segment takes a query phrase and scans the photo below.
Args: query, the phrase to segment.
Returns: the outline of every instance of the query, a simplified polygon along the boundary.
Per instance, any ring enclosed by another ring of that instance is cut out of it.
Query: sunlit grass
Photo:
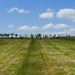
[[[74,42],[75,40],[61,39],[0,39],[0,75],[75,75],[75,42]]]

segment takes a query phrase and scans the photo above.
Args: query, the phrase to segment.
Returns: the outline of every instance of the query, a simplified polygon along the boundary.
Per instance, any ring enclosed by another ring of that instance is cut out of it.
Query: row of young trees
[[[18,34],[10,33],[6,34],[8,33],[3,33],[2,35],[0,32],[0,38],[14,38],[14,35],[16,39],[18,36]]]
[[[23,34],[25,35],[20,34],[8,33],[10,34],[5,33],[1,34],[3,33],[0,33],[0,38],[37,38],[35,39],[40,38],[38,39],[45,38],[55,38],[66,37],[70,37],[69,33],[68,35],[67,33],[64,37],[62,33],[62,35],[58,34],[59,35],[53,34],[55,35],[47,34],[39,34],[41,33],[36,34],[32,34],[28,35],[29,34]]]

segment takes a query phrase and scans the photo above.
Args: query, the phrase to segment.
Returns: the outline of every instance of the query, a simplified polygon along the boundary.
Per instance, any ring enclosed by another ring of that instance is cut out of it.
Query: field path
[[[45,61],[41,52],[41,45],[38,40],[40,39],[32,39],[31,43],[30,44],[27,52],[25,58],[21,67],[20,67],[18,75],[48,75],[47,69],[46,66]]]

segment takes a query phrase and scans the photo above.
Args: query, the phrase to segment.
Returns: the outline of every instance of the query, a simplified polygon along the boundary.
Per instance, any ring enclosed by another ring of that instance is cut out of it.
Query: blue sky
[[[51,34],[49,33],[54,34],[63,34],[70,33],[71,35],[75,35],[75,0],[0,0],[0,33],[20,33],[18,34],[22,33],[20,34],[28,33],[26,34],[35,33],[46,33]]]

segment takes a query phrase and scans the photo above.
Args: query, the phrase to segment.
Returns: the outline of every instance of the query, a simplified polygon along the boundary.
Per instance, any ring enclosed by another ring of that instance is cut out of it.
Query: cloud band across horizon
[[[41,26],[31,26],[31,27],[27,25],[19,27],[18,30],[37,30],[41,29],[44,30],[52,28],[58,29],[61,28],[61,29],[64,28],[68,28],[69,26],[65,24],[57,24],[55,25],[51,23],[47,24],[43,26],[39,27]]]

